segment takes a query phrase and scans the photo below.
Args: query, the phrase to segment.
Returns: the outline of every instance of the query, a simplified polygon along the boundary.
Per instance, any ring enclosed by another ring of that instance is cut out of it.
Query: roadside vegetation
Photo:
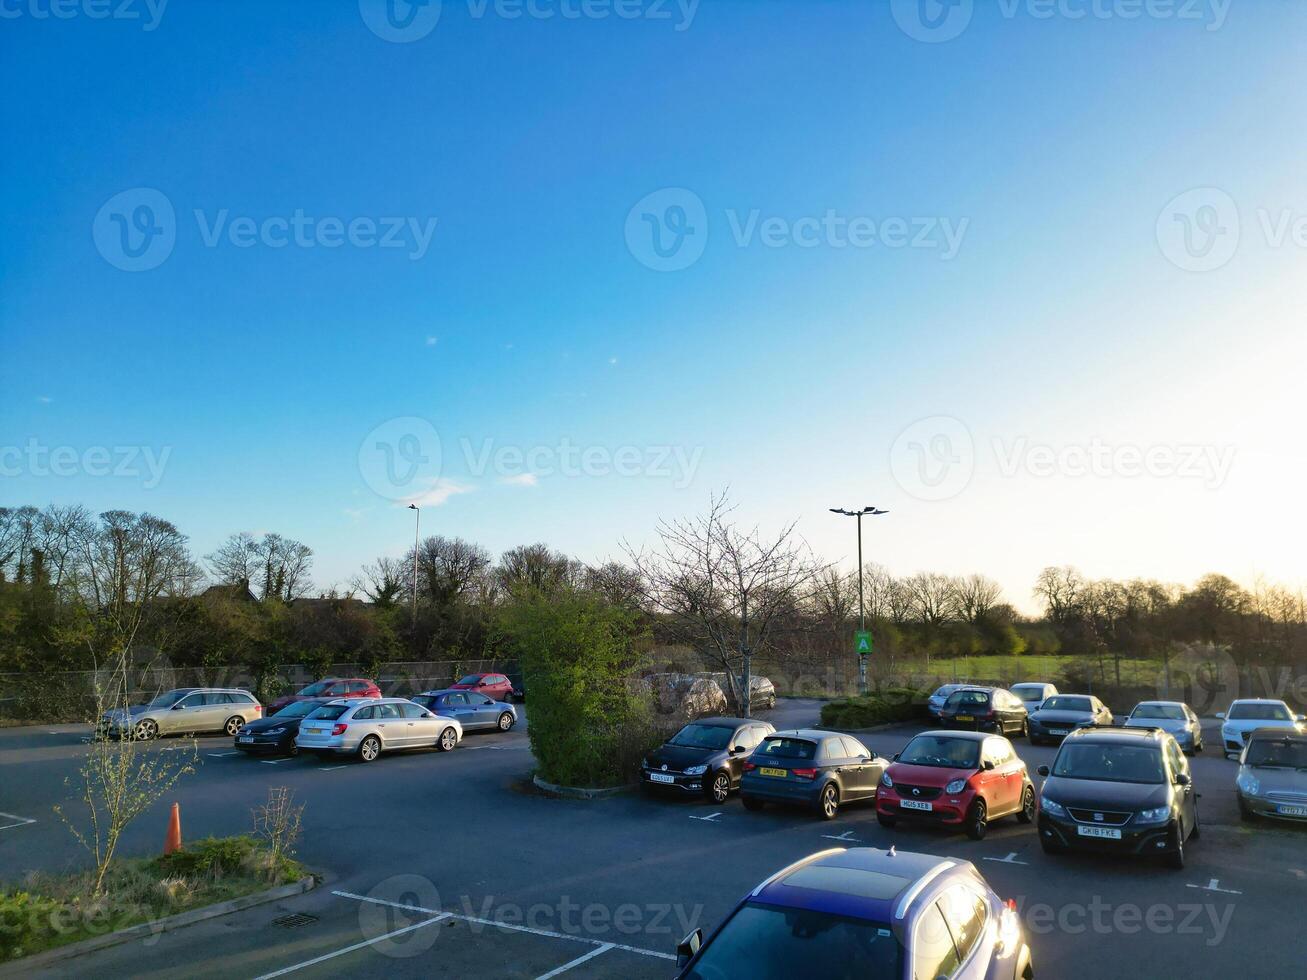
[[[882,689],[864,696],[833,700],[823,705],[821,709],[821,722],[824,726],[846,730],[867,728],[883,724],[918,720],[926,717],[926,701],[932,691],[925,689],[893,687]]]

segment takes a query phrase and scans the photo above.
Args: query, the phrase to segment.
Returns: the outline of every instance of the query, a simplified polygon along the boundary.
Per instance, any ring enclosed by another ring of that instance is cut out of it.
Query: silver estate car
[[[302,751],[319,753],[354,754],[363,761],[372,762],[384,751],[425,747],[448,751],[454,749],[462,739],[462,726],[457,719],[438,715],[411,701],[399,698],[374,698],[370,699],[339,699],[319,707],[303,719],[296,740],[296,746]]]
[[[1186,703],[1173,701],[1144,701],[1137,704],[1124,723],[1124,727],[1148,727],[1159,728],[1173,735],[1184,752],[1191,754],[1201,752],[1203,748],[1203,738],[1200,720]]]
[[[166,734],[222,732],[232,737],[245,723],[263,718],[263,707],[251,693],[242,689],[184,688],[164,692],[146,704],[108,711],[100,720],[97,731],[102,735],[121,737],[129,734],[136,739],[147,740]]]

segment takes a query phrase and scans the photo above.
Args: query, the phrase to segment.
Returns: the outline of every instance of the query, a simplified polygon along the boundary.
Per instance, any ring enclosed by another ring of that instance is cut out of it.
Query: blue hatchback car
[[[1032,954],[1024,939],[1014,906],[1003,903],[969,861],[915,853],[861,847],[828,849],[800,860],[767,879],[745,897],[705,943],[701,929],[693,931],[677,948],[679,980],[726,980],[737,977],[765,980],[812,976],[824,980],[928,977],[957,980],[1028,980],[1033,977]]]

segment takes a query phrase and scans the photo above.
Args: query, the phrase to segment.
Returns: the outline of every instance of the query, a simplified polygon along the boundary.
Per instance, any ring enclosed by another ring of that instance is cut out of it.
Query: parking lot
[[[46,975],[173,976],[184,963],[188,975],[217,977],[328,976],[665,977],[674,973],[674,944],[695,925],[710,929],[759,881],[793,859],[832,846],[896,847],[973,860],[1001,896],[1018,901],[1039,975],[1065,977],[1116,975],[1302,975],[1299,913],[1307,894],[1307,834],[1296,828],[1240,825],[1233,795],[1234,762],[1208,752],[1192,761],[1202,818],[1202,839],[1193,842],[1183,872],[1133,860],[1043,855],[1032,828],[1004,819],[980,842],[929,828],[881,829],[870,806],[845,808],[831,823],[794,809],[747,813],[735,796],[725,806],[627,795],[596,801],[557,800],[540,795],[528,783],[532,760],[524,729],[505,734],[468,735],[457,751],[385,755],[374,764],[308,758],[259,760],[234,753],[228,739],[201,739],[199,770],[130,830],[123,849],[132,854],[154,853],[163,843],[167,802],[181,802],[185,838],[248,832],[251,808],[265,799],[268,786],[289,786],[306,806],[300,859],[326,876],[322,886],[304,895],[80,958]],[[58,726],[0,731],[0,876],[11,881],[30,868],[61,869],[83,863],[83,856],[50,808],[69,793],[64,784],[85,750],[82,727]],[[816,722],[818,702],[785,699],[765,717],[780,728]],[[875,752],[890,757],[922,726],[903,726],[860,736]],[[1030,769],[1052,761],[1057,749],[1016,742]],[[165,740],[150,750],[174,751],[183,743]]]

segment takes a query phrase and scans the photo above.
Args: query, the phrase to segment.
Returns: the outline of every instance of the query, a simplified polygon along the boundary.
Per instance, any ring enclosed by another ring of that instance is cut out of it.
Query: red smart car
[[[1002,736],[976,732],[930,731],[915,736],[882,775],[876,798],[878,822],[892,828],[900,818],[923,820],[950,827],[962,827],[973,840],[984,838],[989,821],[1015,814],[1021,823],[1030,824],[1036,815],[1035,792],[1024,761],[1018,757],[1010,741]]]
[[[289,704],[307,699],[328,698],[379,698],[383,694],[373,681],[361,678],[328,678],[312,683],[295,694],[280,697],[268,707],[267,714],[270,716]]]
[[[509,702],[513,693],[513,687],[506,675],[499,673],[479,673],[467,675],[448,687],[450,690],[473,690],[499,702]]]

